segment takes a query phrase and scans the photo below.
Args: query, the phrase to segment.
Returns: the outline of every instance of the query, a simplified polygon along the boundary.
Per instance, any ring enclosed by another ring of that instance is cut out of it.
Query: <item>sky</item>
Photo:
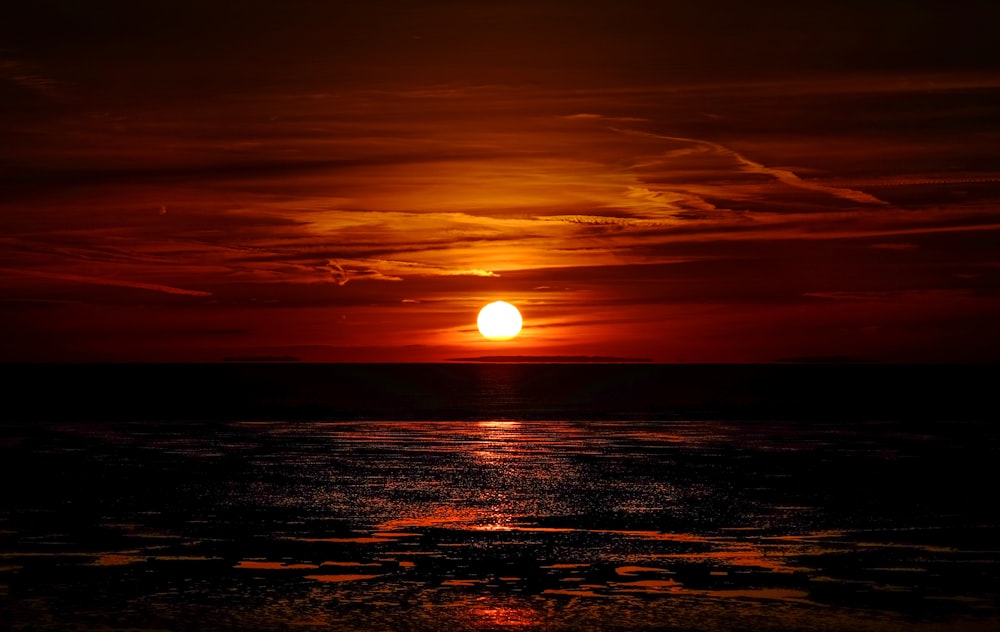
[[[35,0],[5,4],[0,18],[0,361],[216,362],[229,358],[296,358],[304,361],[429,362],[494,356],[640,358],[658,362],[995,362],[1000,356],[1000,103],[1000,6],[993,2],[718,2],[564,0],[305,2]],[[475,327],[478,308],[497,299],[517,304],[525,320],[521,334],[509,341],[486,341]]]

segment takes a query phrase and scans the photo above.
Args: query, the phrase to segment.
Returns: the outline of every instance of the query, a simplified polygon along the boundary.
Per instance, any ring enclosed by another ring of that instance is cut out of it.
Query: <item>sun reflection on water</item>
[[[474,621],[479,621],[482,627],[486,629],[503,628],[525,628],[535,626],[539,623],[535,613],[531,608],[520,607],[490,605],[469,608],[469,617]]]

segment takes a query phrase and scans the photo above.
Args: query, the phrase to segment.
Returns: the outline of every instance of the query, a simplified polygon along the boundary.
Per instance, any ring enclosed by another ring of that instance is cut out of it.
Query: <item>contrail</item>
[[[614,131],[621,133],[689,143],[707,147],[717,152],[731,157],[736,160],[744,171],[767,174],[788,185],[796,188],[821,192],[863,204],[888,205],[888,203],[867,193],[849,188],[830,186],[803,180],[792,171],[770,167],[754,161],[734,150],[718,143],[697,139],[668,136],[647,132],[617,128],[610,128]]]
[[[947,185],[954,184],[985,184],[1000,183],[1000,176],[986,176],[974,177],[926,177],[922,178],[916,177],[884,178],[865,180],[852,180],[850,184],[856,185],[879,187]]]
[[[103,277],[97,277],[31,270],[20,270],[8,268],[1,268],[2,272],[18,275],[26,275],[51,279],[90,284],[125,287],[158,292],[177,295],[198,296],[206,297],[213,296],[211,292],[184,289],[166,285],[140,282]]]

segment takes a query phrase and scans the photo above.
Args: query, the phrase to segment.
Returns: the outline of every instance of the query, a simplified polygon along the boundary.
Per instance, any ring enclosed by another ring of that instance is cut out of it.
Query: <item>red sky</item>
[[[245,2],[39,2],[5,10],[0,41],[0,361],[215,361],[234,356],[292,356],[311,361],[432,361],[489,355],[581,355],[649,358],[661,362],[771,362],[792,359],[848,359],[885,362],[991,362],[1000,356],[1000,44],[995,3],[781,3],[719,2],[706,9],[679,2]],[[521,307],[526,328],[511,342],[486,342],[474,328],[478,307],[501,298]]]

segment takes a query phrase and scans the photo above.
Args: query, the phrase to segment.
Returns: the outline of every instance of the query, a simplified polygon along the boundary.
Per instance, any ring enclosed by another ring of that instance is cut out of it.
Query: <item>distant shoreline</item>
[[[585,362],[536,357],[531,362],[485,356],[474,361],[418,364],[329,364],[294,362],[226,362],[195,364],[29,364],[5,365],[6,412],[0,424],[37,420],[97,421],[132,420],[215,421],[238,420],[465,420],[508,419],[629,420],[686,419],[858,421],[943,421],[1000,419],[1000,407],[995,392],[998,365],[771,364],[767,365],[659,364],[633,361]]]

